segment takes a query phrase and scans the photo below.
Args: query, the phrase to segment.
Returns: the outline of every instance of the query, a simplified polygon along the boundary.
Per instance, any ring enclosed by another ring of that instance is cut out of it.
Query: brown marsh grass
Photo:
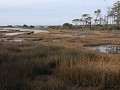
[[[120,88],[120,56],[115,54],[106,54],[92,51],[85,48],[83,48],[83,46],[87,46],[103,44],[120,44],[120,41],[108,40],[104,40],[100,38],[102,36],[98,35],[94,37],[87,37],[83,38],[79,37],[61,37],[63,41],[61,42],[55,43],[51,42],[35,43],[26,42],[22,43],[12,42],[0,42],[0,72],[1,70],[0,77],[0,90],[80,90],[86,90],[84,89],[80,89],[80,87],[96,87],[96,89],[94,90],[119,90]],[[51,34],[51,39],[56,38],[58,37],[56,36],[52,36]],[[41,37],[39,35],[35,37]],[[104,37],[103,34],[102,37]]]

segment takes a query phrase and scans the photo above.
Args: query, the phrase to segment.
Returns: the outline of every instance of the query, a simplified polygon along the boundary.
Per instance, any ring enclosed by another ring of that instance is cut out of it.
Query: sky
[[[103,15],[106,14],[107,8],[107,7],[111,7],[117,0],[1,0],[0,3],[0,25],[21,25],[25,24],[30,25],[61,25],[65,23],[72,23],[72,20],[76,18],[81,18],[81,15],[86,13],[90,13],[93,17],[95,9],[101,9]]]

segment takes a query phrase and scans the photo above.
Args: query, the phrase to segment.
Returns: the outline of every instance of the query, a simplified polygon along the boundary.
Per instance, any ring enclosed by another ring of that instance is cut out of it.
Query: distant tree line
[[[84,13],[86,14],[82,14],[82,17],[78,19],[79,18],[72,20],[73,25],[68,23],[66,23],[61,26],[50,26],[47,28],[58,29],[88,29],[95,30],[93,29],[97,30],[95,29],[104,30],[117,30],[119,29],[120,31],[120,1],[116,1],[118,2],[114,3],[112,7],[108,7],[107,13],[106,15],[102,15],[101,9],[97,9],[94,11],[94,15],[96,16],[92,17],[90,14]]]
[[[23,28],[34,28],[36,26],[31,25],[29,26],[25,24],[24,23]]]
[[[94,11],[95,17],[96,18],[91,17],[91,15],[89,14],[83,14],[81,18],[79,19],[75,19],[71,21],[75,24],[76,28],[83,28],[98,29],[106,29],[110,30],[115,29],[120,29],[120,1],[117,1],[112,7],[108,7],[107,15],[104,15],[104,17],[101,13],[101,9],[98,9]]]

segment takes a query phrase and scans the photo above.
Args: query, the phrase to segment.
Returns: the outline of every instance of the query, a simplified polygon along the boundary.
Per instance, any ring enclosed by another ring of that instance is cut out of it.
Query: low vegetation
[[[6,42],[2,43],[0,43],[0,72],[1,70],[0,79],[0,89],[3,90],[76,90],[80,89],[80,87],[92,86],[98,88],[94,90],[102,89],[100,90],[108,89],[119,90],[120,88],[120,64],[119,55],[98,53],[82,48],[79,44],[71,43],[67,43],[66,41],[66,44],[61,42],[61,46],[60,43],[47,42],[39,43],[27,43]]]
[[[98,52],[96,51],[91,51],[85,47],[92,46],[112,44],[113,45],[120,45],[120,16],[119,10],[120,4],[120,0],[114,4],[114,6],[107,11],[109,11],[105,17],[101,14],[101,9],[98,9],[94,12],[96,16],[95,20],[88,14],[83,14],[81,19],[74,19],[73,21],[74,25],[66,23],[61,26],[50,26],[47,28],[49,32],[47,33],[40,33],[32,34],[32,32],[19,35],[11,36],[0,34],[1,39],[0,44],[0,72],[1,70],[0,77],[0,90],[120,90],[120,55],[115,53],[111,54]],[[11,40],[15,38],[21,38],[25,40],[24,42],[12,42],[10,41],[6,42],[2,40],[7,38]],[[31,28],[35,28],[35,26],[29,26],[25,24],[19,27],[30,29]],[[38,29],[46,29],[46,27],[42,27]],[[11,24],[6,27],[13,27]],[[13,33],[17,31],[12,30]]]

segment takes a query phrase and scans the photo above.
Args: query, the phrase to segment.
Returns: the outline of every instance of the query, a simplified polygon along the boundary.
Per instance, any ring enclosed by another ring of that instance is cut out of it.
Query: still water
[[[16,35],[23,34],[27,32],[33,32],[33,34],[44,32],[49,32],[47,30],[43,30],[31,29],[18,28],[0,28],[0,31],[6,31],[6,33],[3,34],[8,35]],[[7,31],[12,31],[10,30],[15,30],[15,32],[9,33],[7,33]]]
[[[24,34],[26,32],[15,32],[11,33],[3,33],[6,35],[15,35]]]
[[[86,47],[92,50],[100,52],[107,53],[120,54],[120,45],[99,45],[101,46],[88,47]]]
[[[14,39],[8,38],[1,38],[0,41],[7,42],[11,41],[16,42],[24,42],[27,41],[23,38],[12,38]]]
[[[6,32],[2,33],[8,36],[17,35],[26,33],[33,32],[33,34],[44,32],[49,32],[47,30],[43,30],[31,29],[17,28],[0,28],[0,32],[1,34],[4,30]],[[24,42],[27,41],[23,38],[12,38],[14,39],[8,38],[0,38],[0,41],[9,41],[20,42]],[[7,31],[13,31],[11,30],[16,30],[13,32],[8,32],[7,34]]]

